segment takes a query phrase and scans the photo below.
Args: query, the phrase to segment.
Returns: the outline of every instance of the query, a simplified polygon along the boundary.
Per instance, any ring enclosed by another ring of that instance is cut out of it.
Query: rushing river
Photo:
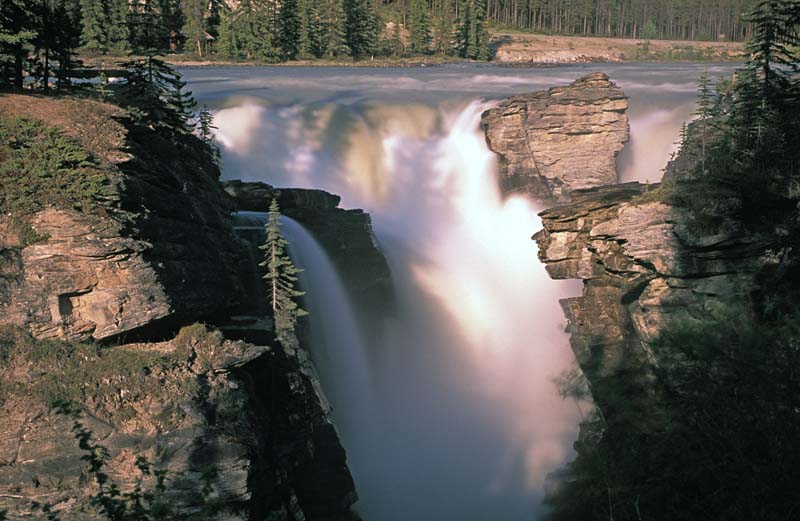
[[[378,325],[379,334],[366,346],[349,309],[324,309],[327,296],[341,294],[333,271],[305,275],[314,310],[313,328],[326,331],[323,350],[314,353],[337,420],[361,498],[356,507],[366,521],[530,521],[537,518],[548,475],[570,458],[582,408],[557,396],[552,379],[573,362],[558,300],[581,291],[576,283],[550,280],[539,262],[531,236],[539,227],[536,203],[517,196],[504,201],[496,186],[496,157],[487,149],[479,124],[481,112],[503,97],[569,83],[587,73],[603,70],[629,95],[632,139],[619,159],[620,179],[657,182],[677,140],[681,123],[692,116],[697,80],[707,67],[713,77],[729,74],[732,67],[683,64],[646,65],[628,64],[521,69],[478,65],[458,65],[424,68],[206,68],[182,70],[197,99],[214,111],[223,153],[225,178],[268,182],[276,186],[320,188],[342,195],[342,207],[363,208],[372,214],[377,236],[390,264],[399,299],[395,315]],[[308,257],[324,255],[297,223],[288,223],[288,237],[297,239]]]

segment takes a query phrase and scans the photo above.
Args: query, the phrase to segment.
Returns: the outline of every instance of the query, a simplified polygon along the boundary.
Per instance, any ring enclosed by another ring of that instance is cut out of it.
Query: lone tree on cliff
[[[259,265],[268,269],[265,276],[270,294],[270,302],[274,315],[276,332],[279,339],[286,333],[294,330],[297,318],[307,315],[306,311],[299,307],[295,299],[306,293],[296,290],[297,274],[303,271],[295,267],[286,251],[287,242],[284,238],[280,229],[280,210],[277,202],[274,198],[270,206],[268,222],[266,226],[267,236],[266,243],[259,248],[265,252],[265,260]]]

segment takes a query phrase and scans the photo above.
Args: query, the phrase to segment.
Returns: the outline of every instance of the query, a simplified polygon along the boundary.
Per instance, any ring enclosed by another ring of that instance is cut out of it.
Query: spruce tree
[[[472,12],[470,41],[472,46],[472,51],[469,58],[485,61],[490,58],[488,20],[487,15],[488,13],[487,0],[473,0],[473,8]]]
[[[352,57],[356,59],[360,59],[374,54],[378,41],[378,20],[376,15],[373,10],[370,0],[344,0],[345,20],[345,30],[347,46],[350,50]]]
[[[304,16],[303,15],[304,29],[303,33],[304,39],[301,44],[303,55],[319,58],[325,55],[327,48],[327,40],[325,31],[323,18],[315,0],[305,0],[303,8]]]
[[[171,133],[180,134],[188,134],[191,130],[189,122],[195,102],[190,93],[185,90],[186,82],[182,81],[181,76],[173,67],[158,58],[158,54],[149,54],[144,58],[130,61],[120,64],[127,70],[126,79],[119,92],[120,101],[129,109],[132,115],[139,123],[154,129],[164,129]]]
[[[714,93],[711,84],[707,69],[702,75],[699,82],[698,91],[698,104],[697,109],[694,114],[697,116],[697,124],[701,138],[701,173],[706,174],[706,146],[708,138],[708,134],[715,104]]]
[[[182,9],[185,21],[182,31],[187,37],[187,47],[202,58],[204,54],[206,37],[206,16],[209,3],[208,0],[182,0]]]
[[[208,107],[204,105],[197,118],[197,128],[198,136],[205,145],[215,164],[220,165],[221,161],[221,154],[219,148],[214,140],[213,130],[218,129],[213,123],[213,114],[209,111]]]
[[[0,4],[0,86],[10,86],[17,90],[22,90],[23,86],[25,63],[31,43],[37,36],[34,14],[26,0],[3,0]]]
[[[283,0],[278,13],[276,43],[280,51],[282,60],[293,60],[297,58],[300,53],[301,47],[301,34],[304,28],[301,19],[300,5],[298,0]]]
[[[264,278],[267,283],[269,294],[269,302],[272,309],[275,322],[275,329],[280,341],[288,333],[294,331],[297,319],[308,314],[298,306],[296,299],[305,293],[295,289],[295,284],[298,280],[297,275],[302,271],[295,267],[286,250],[287,244],[281,231],[280,210],[277,200],[273,199],[269,211],[269,218],[266,226],[267,238],[265,244],[260,247],[264,254],[264,261],[259,265],[267,269]]]
[[[463,58],[469,58],[471,50],[471,37],[473,24],[472,17],[472,4],[471,0],[462,0],[459,10],[459,16],[456,23],[455,36],[455,47],[459,56]]]
[[[128,14],[129,16],[129,4],[128,0],[109,0],[108,11],[107,45],[109,50],[118,54],[123,54],[131,49]]]
[[[425,54],[430,51],[431,43],[431,35],[430,16],[427,0],[412,0],[411,6],[410,29],[410,41],[412,52]]]
[[[325,0],[326,10],[324,18],[324,30],[326,42],[326,53],[331,57],[344,57],[352,55],[352,51],[348,45],[348,34],[346,28],[347,15],[345,11],[344,0]]]
[[[108,50],[108,36],[106,31],[109,23],[105,2],[94,0],[80,0],[81,9],[82,29],[81,37],[85,48],[95,52],[106,53]]]

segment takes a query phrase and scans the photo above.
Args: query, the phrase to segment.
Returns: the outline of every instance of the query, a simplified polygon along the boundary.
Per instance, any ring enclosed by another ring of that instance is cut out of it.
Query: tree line
[[[4,0],[0,6],[0,65],[7,75],[12,68],[19,86],[24,65],[43,78],[55,73],[57,82],[68,82],[76,51],[116,55],[151,52],[187,52],[203,57],[211,55],[224,59],[275,62],[300,59],[367,59],[377,56],[399,56],[433,54],[481,60],[491,59],[490,26],[497,30],[518,30],[573,35],[655,39],[745,40],[752,35],[752,26],[743,14],[753,11],[756,0],[309,0],[107,0]]]
[[[488,0],[483,4],[488,22],[499,31],[504,29],[543,32],[556,34],[624,38],[730,41],[743,41],[751,37],[751,26],[742,15],[753,11],[757,0]],[[460,0],[422,0],[435,26],[439,21],[452,19],[459,16],[464,7]],[[408,19],[414,11],[417,0],[382,0],[380,4],[393,7],[404,19]]]

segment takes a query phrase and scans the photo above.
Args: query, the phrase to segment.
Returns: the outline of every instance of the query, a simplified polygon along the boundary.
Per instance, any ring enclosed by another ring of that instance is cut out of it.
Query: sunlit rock
[[[629,128],[627,115],[628,101],[623,92],[602,73],[596,73],[575,81],[567,87],[558,87],[545,91],[511,97],[483,114],[482,123],[489,148],[499,155],[501,185],[505,193],[525,192],[540,200],[567,200],[572,190],[616,183],[618,179],[616,158],[629,138]]]

